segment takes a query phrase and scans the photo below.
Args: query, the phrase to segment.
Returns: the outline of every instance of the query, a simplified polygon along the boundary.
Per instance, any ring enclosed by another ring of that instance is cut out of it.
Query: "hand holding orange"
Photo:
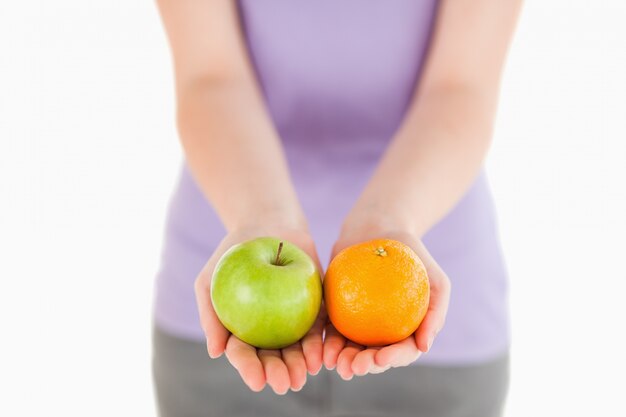
[[[356,221],[343,227],[333,249],[333,260],[345,249],[366,244],[373,239],[377,241],[393,239],[402,247],[411,249],[421,261],[427,273],[428,285],[428,297],[424,293],[422,301],[427,306],[425,315],[419,323],[414,323],[417,327],[414,333],[401,340],[382,347],[360,344],[346,338],[333,324],[337,322],[339,327],[343,327],[337,318],[337,314],[333,314],[334,319],[328,322],[325,328],[323,359],[326,369],[335,369],[342,379],[349,380],[355,375],[360,376],[370,373],[380,373],[392,368],[407,366],[417,360],[420,355],[429,351],[437,334],[444,326],[450,298],[451,285],[446,273],[435,260],[419,237],[411,231],[405,231],[400,227],[386,228],[389,224],[388,219],[379,222],[375,219],[367,221]],[[331,281],[325,283],[327,292],[326,303],[332,304],[336,296],[330,294],[329,288],[338,284]],[[330,271],[331,278],[334,274],[334,265]],[[347,334],[349,330],[342,328],[341,330]],[[374,250],[380,252],[375,245]],[[388,257],[390,251],[385,250]]]
[[[382,346],[401,341],[414,333],[424,318],[428,309],[430,296],[429,279],[424,265],[415,252],[408,246],[398,241],[390,239],[376,239],[350,246],[342,250],[334,257],[327,270],[324,281],[324,297],[329,318],[337,330],[348,339],[365,346]]]

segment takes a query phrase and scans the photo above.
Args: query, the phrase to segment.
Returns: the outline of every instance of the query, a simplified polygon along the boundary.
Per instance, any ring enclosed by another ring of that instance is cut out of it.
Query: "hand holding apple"
[[[322,298],[321,279],[315,263],[305,252],[290,242],[272,237],[261,237],[232,246],[219,260],[213,273],[211,288],[211,297],[216,314],[224,326],[233,334],[243,341],[258,348],[271,349],[280,349],[299,341],[310,329],[318,315]]]
[[[280,350],[268,349],[258,349],[235,336],[220,322],[211,299],[211,284],[214,271],[219,260],[231,248],[241,243],[263,236],[273,236],[292,243],[306,253],[312,260],[319,272],[321,269],[313,241],[306,229],[280,228],[272,227],[270,228],[253,228],[231,232],[222,240],[195,281],[195,292],[202,327],[207,338],[207,351],[212,358],[218,358],[223,352],[237,370],[245,383],[254,391],[261,391],[267,382],[277,394],[285,394],[290,388],[297,392],[305,384],[307,373],[317,374],[322,366],[322,334],[325,318],[321,310],[313,325],[303,338]],[[277,250],[272,249],[274,256]]]

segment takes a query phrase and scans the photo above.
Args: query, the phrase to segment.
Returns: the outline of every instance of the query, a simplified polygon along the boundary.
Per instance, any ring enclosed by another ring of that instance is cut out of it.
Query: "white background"
[[[63,1],[0,2],[0,416],[62,415],[67,416],[154,415],[150,369],[150,316],[153,278],[157,269],[165,210],[175,180],[181,156],[173,122],[172,76],[165,38],[153,2],[61,0]],[[505,74],[494,142],[487,164],[499,210],[502,240],[511,274],[513,329],[512,380],[506,416],[581,415],[626,416],[624,395],[626,294],[626,108],[625,4],[619,0],[587,1],[577,0],[527,1]]]

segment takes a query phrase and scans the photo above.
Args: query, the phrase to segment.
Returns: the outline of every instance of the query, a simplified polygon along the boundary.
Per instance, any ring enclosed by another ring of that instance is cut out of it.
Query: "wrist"
[[[247,233],[255,232],[261,234],[275,233],[280,232],[308,232],[308,224],[303,212],[299,211],[265,210],[259,210],[259,211],[243,217],[239,220],[227,227],[229,233]]]
[[[379,235],[393,233],[399,233],[416,234],[416,224],[415,217],[411,215],[410,211],[398,204],[394,205],[373,202],[366,204],[357,204],[350,212],[342,225],[341,234],[344,236],[355,234],[362,234],[365,230],[368,234]]]
[[[241,242],[261,237],[272,237],[286,240],[297,246],[308,254],[315,262],[319,271],[322,271],[314,241],[312,237],[305,221],[297,218],[292,221],[285,221],[284,217],[281,221],[276,221],[272,218],[263,217],[265,221],[255,222],[250,222],[239,225],[236,229],[228,230],[229,239],[234,242]]]

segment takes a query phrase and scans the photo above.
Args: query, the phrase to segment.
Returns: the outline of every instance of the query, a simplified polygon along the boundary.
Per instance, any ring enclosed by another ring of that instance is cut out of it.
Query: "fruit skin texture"
[[[302,250],[290,242],[272,237],[262,237],[232,246],[225,252],[216,265],[211,282],[211,298],[216,314],[224,326],[233,334],[243,341],[259,348],[276,349],[288,346],[300,340],[312,326],[320,309],[322,294],[320,275],[313,260]],[[274,265],[280,241],[284,243],[279,257],[284,265]]]
[[[345,248],[334,257],[329,266],[324,279],[324,297],[330,320],[338,331],[348,339],[365,346],[382,346],[398,342],[413,334],[425,316],[429,305],[430,289],[427,273],[423,263],[411,248],[401,242],[389,239],[375,239]]]

